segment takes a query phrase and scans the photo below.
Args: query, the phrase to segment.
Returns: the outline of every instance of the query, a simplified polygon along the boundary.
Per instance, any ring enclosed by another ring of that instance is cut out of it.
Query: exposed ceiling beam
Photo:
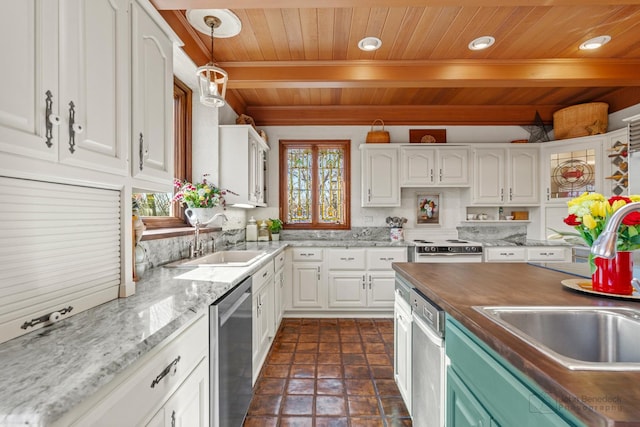
[[[586,86],[603,87],[640,86],[640,60],[551,59],[547,60],[523,60],[485,61],[465,60],[437,61],[350,61],[238,62],[219,63],[229,74],[229,88],[236,89],[263,88],[348,88],[403,87],[407,88],[422,87],[442,88],[463,87],[581,87]]]
[[[271,9],[290,8],[297,9],[302,7],[307,8],[343,8],[364,7],[368,8],[375,7],[414,7],[437,6],[450,6],[454,7],[465,6],[484,6],[488,7],[501,6],[581,6],[594,5],[599,6],[604,3],[600,0],[485,0],[481,1],[475,0],[306,0],[302,3],[298,0],[151,0],[157,9],[214,9],[218,8],[245,9]],[[607,0],[606,5],[635,5],[640,4],[640,0]]]
[[[247,107],[247,114],[254,118],[257,125],[281,125],[285,126],[302,125],[363,125],[370,124],[375,118],[380,118],[388,125],[515,125],[532,125],[537,110],[546,124],[552,123],[552,113],[565,106],[554,105],[534,106],[515,106],[511,105],[499,106],[421,106],[413,105],[377,106],[365,105],[367,106],[304,106],[270,107],[251,106]]]

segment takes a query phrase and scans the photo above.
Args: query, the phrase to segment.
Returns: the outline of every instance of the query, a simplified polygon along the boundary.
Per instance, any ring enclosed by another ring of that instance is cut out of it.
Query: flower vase
[[[593,291],[622,295],[631,295],[634,289],[632,285],[633,273],[633,259],[631,251],[618,251],[613,259],[597,257],[594,259],[595,267],[595,271],[592,275],[592,287]]]
[[[195,227],[196,221],[197,220],[201,228],[208,227],[208,222],[212,219],[214,215],[223,211],[223,208],[219,207],[207,208],[195,208],[189,207],[185,210],[185,214],[191,225]]]

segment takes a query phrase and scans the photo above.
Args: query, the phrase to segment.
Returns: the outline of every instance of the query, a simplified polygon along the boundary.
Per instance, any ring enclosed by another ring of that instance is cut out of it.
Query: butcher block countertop
[[[596,306],[600,307],[621,306],[640,309],[640,302],[583,294],[563,287],[560,281],[577,277],[570,274],[523,263],[428,263],[395,263],[393,268],[416,288],[462,324],[515,367],[534,381],[546,392],[588,425],[593,426],[640,426],[640,371],[588,371],[570,370],[559,364],[532,346],[521,340],[476,311],[472,306],[529,305],[552,306]],[[640,345],[639,336],[635,345]]]

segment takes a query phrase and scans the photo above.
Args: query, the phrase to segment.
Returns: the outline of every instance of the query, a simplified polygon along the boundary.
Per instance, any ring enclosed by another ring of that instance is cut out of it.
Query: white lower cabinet
[[[209,401],[208,348],[209,343],[208,314],[205,313],[181,332],[169,338],[118,376],[109,384],[58,422],[55,426],[72,426],[161,425],[169,426],[173,425],[208,426]],[[172,419],[177,420],[172,425]]]
[[[526,247],[522,246],[512,247],[494,247],[484,248],[485,262],[571,262],[571,248],[559,246],[536,246]]]
[[[275,271],[274,282],[274,305],[275,329],[277,330],[282,319],[284,310],[285,288],[285,252],[283,251],[278,254],[274,260],[274,267]]]
[[[253,275],[252,288],[252,295],[253,301],[252,305],[253,317],[253,355],[252,359],[253,373],[254,384],[267,355],[275,334],[275,324],[274,309],[275,305],[274,296],[275,292],[274,287],[274,279],[273,262],[271,261],[259,270]]]
[[[178,426],[193,427],[209,427],[209,419],[208,385],[209,369],[208,359],[204,359],[182,385],[173,395],[156,415],[145,425],[155,427],[174,427]]]
[[[322,265],[323,250],[319,248],[292,248],[292,308],[307,308],[318,309],[325,308],[326,306],[322,291]]]
[[[327,248],[328,288],[328,308],[374,308],[389,309],[393,307],[394,302],[395,276],[391,268],[391,262],[397,262],[406,261],[406,248],[352,248]]]
[[[408,410],[411,414],[411,405],[412,399],[411,392],[412,380],[411,382],[412,372],[411,356],[412,352],[412,322],[411,307],[403,299],[397,299],[394,306],[394,378]]]

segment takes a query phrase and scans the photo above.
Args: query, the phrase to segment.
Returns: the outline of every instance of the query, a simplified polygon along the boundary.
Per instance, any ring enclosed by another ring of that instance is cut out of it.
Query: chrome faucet
[[[625,216],[634,211],[640,212],[640,202],[633,202],[625,205],[618,209],[609,219],[604,230],[594,242],[591,249],[591,252],[594,256],[611,259],[615,257],[617,244],[618,230]]]
[[[204,255],[205,250],[199,237],[201,225],[206,225],[213,222],[215,220],[220,217],[222,217],[224,222],[229,221],[226,215],[222,213],[217,213],[210,219],[204,223],[200,223],[200,221],[196,218],[194,221],[194,241],[189,246],[189,258],[195,258]],[[214,249],[215,252],[215,246]]]

